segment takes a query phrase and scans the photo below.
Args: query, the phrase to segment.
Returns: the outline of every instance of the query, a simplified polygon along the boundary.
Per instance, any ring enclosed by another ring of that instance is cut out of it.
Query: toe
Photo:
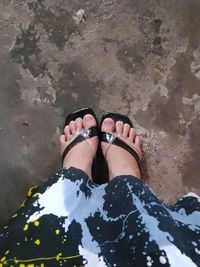
[[[122,136],[124,137],[128,137],[130,129],[130,125],[126,123],[123,125],[123,129]]]
[[[139,136],[137,134],[135,137],[135,146],[139,148],[140,149],[141,144],[141,140]]]
[[[135,137],[135,148],[136,148],[139,155],[140,159],[142,159],[143,155],[142,156],[141,145],[141,140],[139,136],[137,134]]]
[[[71,138],[71,134],[69,125],[67,125],[66,127],[65,125],[64,132],[65,136],[65,140],[67,140]]]
[[[81,131],[83,126],[82,121],[82,119],[81,118],[77,118],[75,121],[75,127],[79,133]]]
[[[135,129],[133,128],[131,128],[129,132],[129,140],[132,142],[134,142],[136,134]]]
[[[118,136],[121,136],[123,131],[123,122],[121,121],[117,121],[116,124],[116,132]]]
[[[83,118],[83,127],[86,129],[88,129],[92,127],[92,126],[96,126],[96,122],[93,116],[89,114],[86,114]]]
[[[60,136],[60,144],[63,145],[66,143],[66,138],[64,134]]]
[[[76,134],[75,121],[71,121],[69,124],[70,131],[72,135],[75,135]]]
[[[104,119],[104,120],[102,124],[101,129],[102,132],[113,133],[115,130],[115,124],[113,120],[114,119],[108,118]]]

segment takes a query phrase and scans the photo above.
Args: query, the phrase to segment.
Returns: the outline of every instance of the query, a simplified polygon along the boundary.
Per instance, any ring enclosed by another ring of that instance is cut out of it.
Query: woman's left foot
[[[135,159],[129,152],[122,148],[115,145],[104,142],[102,142],[101,145],[104,156],[107,162],[109,173],[109,180],[111,180],[115,177],[121,175],[131,175],[136,177],[141,178],[139,167]],[[116,136],[125,143],[133,149],[137,153],[139,158],[142,158],[140,139],[137,135],[134,128],[132,128],[127,124],[125,124],[121,121],[114,122],[113,118],[106,118],[102,124],[101,131],[112,134]]]
[[[91,179],[91,169],[94,157],[95,157],[98,145],[98,138],[99,137],[95,136],[79,143],[72,148],[67,154],[63,162],[63,168],[74,167],[83,170]],[[87,114],[83,118],[78,118],[74,121],[71,121],[64,129],[64,134],[60,136],[61,151],[61,155],[62,155],[67,146],[78,136],[82,130],[88,129],[94,126],[96,126],[96,122],[93,116],[89,114]]]

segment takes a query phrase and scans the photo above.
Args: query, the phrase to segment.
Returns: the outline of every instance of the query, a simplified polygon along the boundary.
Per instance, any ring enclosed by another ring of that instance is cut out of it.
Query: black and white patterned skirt
[[[54,267],[61,266],[78,267],[82,266],[97,267],[124,267],[128,266],[133,267],[153,266],[192,267],[200,266],[200,199],[197,195],[190,193],[179,199],[174,206],[165,206],[145,183],[133,176],[118,176],[107,184],[99,185],[90,180],[82,170],[71,168],[58,170],[44,185],[30,189],[27,198],[19,210],[12,218],[8,225],[0,231],[0,267],[8,266],[31,267],[43,267],[47,266]]]

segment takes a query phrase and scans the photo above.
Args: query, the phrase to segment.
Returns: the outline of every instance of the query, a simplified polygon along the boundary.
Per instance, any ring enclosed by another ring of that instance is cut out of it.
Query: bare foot
[[[74,167],[83,170],[91,179],[91,168],[94,157],[95,157],[98,145],[98,137],[96,136],[91,138],[90,138],[76,145],[69,151],[64,160],[63,164],[63,168],[72,167]],[[64,129],[64,134],[60,136],[61,151],[61,155],[62,155],[66,147],[78,136],[82,130],[91,128],[92,126],[96,126],[96,122],[93,116],[89,114],[87,114],[83,118],[78,118],[74,121],[71,121]]]
[[[132,175],[141,178],[140,170],[136,161],[130,153],[118,146],[104,142],[101,143],[103,153],[108,165],[109,173],[109,180],[111,180],[115,177],[121,175]],[[102,124],[101,131],[106,132],[113,134],[113,133],[120,139],[136,151],[140,159],[142,158],[140,139],[136,134],[134,128],[130,128],[129,124],[125,124],[121,121],[114,122],[112,118],[106,118]]]

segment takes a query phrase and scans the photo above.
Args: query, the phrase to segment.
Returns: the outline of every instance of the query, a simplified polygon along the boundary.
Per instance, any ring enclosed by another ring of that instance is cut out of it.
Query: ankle
[[[70,166],[73,167],[81,169],[86,169],[91,168],[91,167],[93,160],[93,156],[88,153],[87,157],[86,155],[85,157],[85,153],[82,153],[81,150],[77,153],[73,153],[73,151],[70,151],[66,156],[63,162],[63,167],[65,168]]]
[[[113,159],[110,154],[109,156],[108,154],[107,161],[107,162],[109,170],[109,180],[112,180],[114,177],[122,175],[131,175],[139,178],[140,180],[141,176],[141,175],[139,167],[136,161],[133,157],[128,154],[124,155],[122,156],[124,157],[118,156],[120,157],[115,156],[115,160],[113,163]]]
[[[126,168],[126,170],[118,171],[110,171],[109,174],[109,179],[110,181],[114,179],[115,177],[125,175],[129,175],[139,178],[137,179],[141,179],[141,174],[139,170],[140,169]]]

